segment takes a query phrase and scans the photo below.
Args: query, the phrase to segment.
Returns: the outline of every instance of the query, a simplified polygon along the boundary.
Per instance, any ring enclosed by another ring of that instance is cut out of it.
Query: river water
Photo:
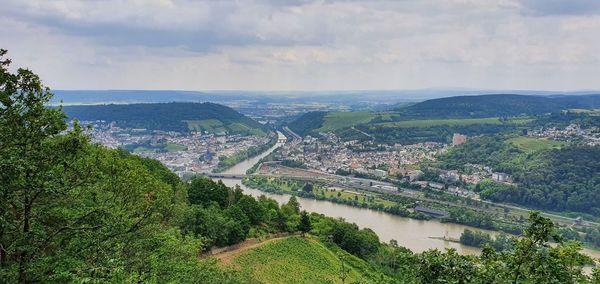
[[[247,170],[251,168],[254,165],[261,159],[269,154],[282,145],[280,142],[275,145],[259,155],[249,159],[243,161],[226,170],[222,172],[224,174],[245,175]],[[278,135],[280,139],[285,138],[284,134],[278,131]]]
[[[484,230],[467,226],[440,222],[436,220],[425,221],[402,217],[370,209],[354,207],[323,200],[317,200],[297,197],[302,209],[309,212],[313,212],[336,218],[342,218],[351,223],[356,223],[359,227],[372,229],[379,237],[381,241],[388,242],[393,239],[398,241],[399,245],[410,249],[414,252],[422,252],[429,249],[438,249],[443,251],[448,248],[455,248],[459,254],[477,254],[481,251],[476,248],[463,245],[455,242],[445,241],[438,238],[445,237],[457,240],[465,229],[484,231],[492,235],[497,235],[497,232]],[[223,183],[231,187],[238,185],[248,194],[256,197],[264,195],[275,200],[281,204],[288,201],[291,195],[267,193],[241,185],[241,179],[221,179]],[[229,169],[223,173],[242,175],[259,160],[273,151],[282,144],[278,144],[260,155],[240,163]],[[585,249],[583,252],[595,258],[600,258],[600,251]],[[279,131],[280,136],[284,135]]]

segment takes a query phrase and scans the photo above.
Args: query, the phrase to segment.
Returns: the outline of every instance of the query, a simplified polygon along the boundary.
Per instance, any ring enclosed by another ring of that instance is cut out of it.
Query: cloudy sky
[[[302,0],[236,1],[138,0],[121,1],[81,0],[0,0],[0,48],[8,49],[15,65],[27,67],[41,75],[47,85],[55,89],[168,89],[191,90],[336,90],[448,88],[453,87],[497,89],[579,90],[600,89],[600,0],[476,0],[316,1]]]

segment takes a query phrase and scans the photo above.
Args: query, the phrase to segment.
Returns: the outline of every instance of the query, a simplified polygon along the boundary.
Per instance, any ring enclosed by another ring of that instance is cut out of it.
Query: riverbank
[[[243,151],[238,152],[219,161],[218,166],[212,171],[215,173],[221,173],[231,168],[244,161],[260,155],[266,151],[273,147],[277,144],[279,137],[278,132],[270,135],[269,141],[265,144],[257,146],[251,147]]]
[[[428,220],[436,218],[442,222],[446,222],[465,225],[483,229],[499,231],[511,234],[520,235],[525,225],[525,220],[511,219],[507,216],[500,213],[489,210],[485,212],[485,208],[472,209],[473,205],[467,206],[459,204],[453,205],[446,200],[438,200],[432,196],[426,198],[381,192],[376,192],[359,188],[354,188],[350,191],[345,188],[333,188],[325,183],[315,181],[297,180],[293,178],[283,177],[278,178],[258,176],[245,177],[242,181],[246,186],[269,192],[289,194],[312,199],[325,200],[335,203],[361,208],[366,208],[404,217],[420,220]]]

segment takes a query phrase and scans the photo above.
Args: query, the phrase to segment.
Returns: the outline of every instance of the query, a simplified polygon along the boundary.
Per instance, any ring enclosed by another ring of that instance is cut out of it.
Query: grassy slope
[[[172,152],[183,151],[187,150],[187,147],[183,145],[172,143],[167,143],[166,147],[165,145],[165,150],[169,152]]]
[[[274,241],[248,251],[244,251],[234,258],[233,265],[244,272],[252,275],[258,280],[265,283],[340,283],[340,261],[337,254],[316,240],[294,237],[288,238]],[[369,264],[347,253],[341,252],[344,256],[346,267],[350,269],[345,283],[371,283],[382,278],[382,274],[373,269]]]
[[[187,125],[190,131],[199,131],[218,134],[223,134],[227,132],[234,133],[247,133],[262,136],[266,135],[266,133],[260,129],[256,128],[252,128],[242,123],[234,123],[226,124],[216,119],[208,119],[204,120],[186,120]]]
[[[526,137],[521,136],[507,140],[508,143],[511,143],[520,149],[526,152],[535,152],[543,150],[547,150],[555,148],[560,148],[566,145],[566,142],[556,141],[547,139]]]
[[[314,131],[321,132],[333,131],[362,124],[369,124],[384,127],[398,128],[419,127],[425,127],[445,125],[454,126],[462,126],[480,124],[502,124],[498,117],[478,118],[435,119],[415,119],[391,122],[385,122],[373,123],[372,121],[377,118],[384,120],[392,120],[393,115],[396,119],[402,116],[391,112],[332,112],[326,114],[323,119],[323,125]],[[525,117],[517,117],[509,120],[508,123],[521,124],[531,121],[531,118]]]
[[[501,124],[499,118],[490,118],[463,119],[437,119],[415,120],[411,120],[395,122],[390,122],[378,124],[387,127],[397,127],[401,128],[412,127],[425,127],[441,125],[461,125],[484,124]]]
[[[324,125],[316,131],[332,131],[334,130],[352,126],[363,123],[367,123],[377,116],[377,113],[369,112],[331,112],[326,115],[324,119]]]

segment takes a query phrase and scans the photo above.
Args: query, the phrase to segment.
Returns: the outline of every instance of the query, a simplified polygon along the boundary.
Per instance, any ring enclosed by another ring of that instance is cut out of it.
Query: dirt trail
[[[245,241],[239,244],[237,244],[235,249],[222,252],[211,255],[208,257],[213,257],[219,260],[226,265],[230,265],[232,261],[236,256],[245,251],[259,247],[269,243],[273,241],[289,238],[291,236],[284,236],[280,237],[272,238],[259,242],[256,242],[251,240]]]

